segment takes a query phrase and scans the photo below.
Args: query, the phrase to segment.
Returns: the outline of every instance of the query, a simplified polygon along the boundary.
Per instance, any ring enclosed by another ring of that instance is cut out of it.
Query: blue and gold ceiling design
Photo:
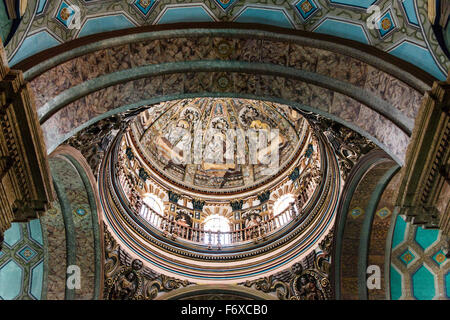
[[[6,231],[3,249],[0,253],[0,300],[37,300],[41,299],[43,289],[44,269],[44,243],[40,220],[34,220],[28,223],[13,223],[11,228]]]
[[[97,33],[141,26],[182,22],[218,22],[222,21],[246,23],[259,23],[292,29],[304,30],[333,35],[371,45],[420,67],[438,79],[444,80],[450,68],[450,62],[439,46],[427,18],[427,0],[421,0],[296,0],[279,5],[276,0],[256,1],[220,0],[198,1],[194,0],[182,1],[137,0],[133,1],[63,0],[59,1],[37,0],[29,4],[22,23],[18,31],[6,48],[10,64],[13,65],[41,51],[79,37]],[[76,18],[73,11],[74,7],[79,7],[81,28],[69,28],[70,20]],[[367,10],[374,4],[380,7],[380,15],[376,16],[374,12]]]
[[[450,261],[445,255],[443,251],[445,240],[440,231],[432,229],[425,229],[405,221],[403,216],[397,216],[393,237],[391,257],[390,277],[391,299],[396,300],[419,300],[450,299]]]

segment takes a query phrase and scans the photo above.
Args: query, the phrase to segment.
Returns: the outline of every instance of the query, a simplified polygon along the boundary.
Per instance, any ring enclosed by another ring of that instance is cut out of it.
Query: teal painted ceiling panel
[[[413,291],[414,297],[420,300],[432,300],[435,296],[435,281],[434,276],[425,266],[421,266],[412,276]]]
[[[405,237],[405,233],[407,224],[404,219],[400,216],[397,216],[394,232],[392,244],[392,248],[394,248],[396,247],[404,241]]]
[[[419,26],[419,22],[417,16],[414,4],[414,0],[402,0],[402,6],[404,11],[405,11],[407,18],[409,22],[410,23],[414,25]]]
[[[369,44],[369,41],[363,27],[361,25],[335,19],[331,18],[328,18],[318,26],[314,31],[320,33],[332,35],[337,36],[348,39],[357,41],[362,43]]]
[[[259,23],[287,28],[294,28],[291,22],[284,12],[284,11],[280,10],[265,8],[259,8],[249,7],[244,10],[235,20],[235,22],[242,23]]]
[[[450,272],[446,274],[445,278],[445,282],[446,294],[449,299],[450,297]]]
[[[328,1],[332,4],[349,6],[350,7],[366,9],[368,8],[376,2],[378,1],[376,0],[330,0]]]
[[[417,227],[416,233],[415,236],[415,241],[421,246],[423,250],[425,250],[433,244],[438,239],[439,235],[439,230],[435,230],[425,229],[421,227]]]
[[[41,14],[44,11],[46,3],[47,3],[47,0],[39,0],[39,1],[36,12],[37,14]]]
[[[41,299],[43,283],[44,265],[43,261],[41,261],[35,266],[31,269],[31,279],[30,288],[29,292],[31,296],[38,300],[40,300]]]
[[[165,24],[185,22],[214,22],[214,18],[201,6],[194,6],[196,7],[175,8],[171,8],[167,9],[165,13],[161,16],[157,23],[158,24]]]
[[[0,268],[0,298],[6,300],[12,300],[19,296],[22,290],[23,270],[14,260],[10,260],[9,262],[4,265]]]
[[[407,41],[405,41],[393,49],[388,52],[397,57],[407,61],[421,68],[440,80],[445,80],[446,76],[440,69],[437,65],[431,53],[427,49]]]
[[[9,62],[10,65],[13,66],[23,60],[35,54],[60,44],[55,38],[45,31],[42,31],[38,33],[28,37],[24,41],[20,48]]]
[[[390,271],[390,279],[391,295],[391,299],[394,300],[398,300],[401,298],[402,294],[402,278],[401,274],[397,272],[395,268],[391,266]]]
[[[10,247],[14,247],[17,243],[21,241],[22,237],[22,233],[21,226],[19,223],[13,223],[10,229],[7,230],[4,234],[4,242]]]
[[[108,16],[104,17],[92,18],[86,21],[77,37],[81,37],[102,32],[118,30],[122,29],[131,28],[135,26],[132,22],[123,15],[117,15],[113,16]]]
[[[36,219],[31,221],[30,221],[28,225],[29,229],[29,234],[30,238],[37,242],[38,244],[43,245],[43,240],[42,229],[41,225],[40,220]]]

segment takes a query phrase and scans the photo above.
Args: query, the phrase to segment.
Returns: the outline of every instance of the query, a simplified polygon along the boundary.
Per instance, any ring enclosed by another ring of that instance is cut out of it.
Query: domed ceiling
[[[140,114],[131,127],[131,138],[134,145],[152,172],[178,186],[193,191],[218,194],[248,191],[264,184],[283,174],[302,153],[306,145],[309,128],[306,120],[295,110],[286,106],[268,102],[229,98],[197,98],[159,104]]]

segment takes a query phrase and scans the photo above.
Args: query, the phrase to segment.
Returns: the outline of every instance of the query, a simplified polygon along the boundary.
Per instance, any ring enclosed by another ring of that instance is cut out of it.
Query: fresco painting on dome
[[[225,189],[247,187],[261,183],[275,175],[289,164],[299,153],[304,141],[302,134],[307,125],[304,119],[294,110],[286,106],[276,108],[269,103],[237,99],[219,99],[197,98],[189,101],[189,103],[161,104],[150,109],[141,116],[143,134],[138,137],[144,153],[153,167],[166,177],[179,181],[191,181],[189,185],[197,187]],[[262,133],[266,133],[267,140],[262,143]],[[317,152],[314,152],[311,161],[317,157]],[[254,146],[253,141],[265,145]],[[252,137],[253,133],[261,135]]]

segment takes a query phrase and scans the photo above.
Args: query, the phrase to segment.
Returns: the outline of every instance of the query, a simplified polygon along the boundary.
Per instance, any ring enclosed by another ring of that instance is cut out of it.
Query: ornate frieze
[[[174,278],[158,273],[143,265],[142,261],[137,259],[133,259],[127,252],[123,250],[112,236],[105,225],[105,259],[104,272],[105,276],[104,297],[108,300],[154,300],[160,293],[167,292],[191,285],[193,284],[188,281]]]
[[[376,148],[376,146],[373,142],[350,129],[336,122],[330,120],[318,115],[306,115],[307,119],[312,123],[317,132],[322,132],[327,138],[333,148],[338,159],[340,169],[342,178],[346,181],[348,174],[353,167],[363,155]]]
[[[245,282],[240,284],[246,287],[262,291],[265,293],[275,293],[278,299],[283,300],[328,300],[332,298],[332,292],[329,277],[329,253],[331,246],[332,235],[330,234],[320,243],[319,248],[327,249],[318,254],[314,251],[306,257],[300,262],[294,264],[291,268],[269,276],[255,280]]]

